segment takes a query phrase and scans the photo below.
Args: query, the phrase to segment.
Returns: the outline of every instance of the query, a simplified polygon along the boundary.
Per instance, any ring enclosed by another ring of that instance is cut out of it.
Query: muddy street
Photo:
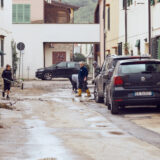
[[[145,108],[124,109],[120,115],[115,116],[111,115],[106,106],[102,104],[96,104],[93,99],[93,97],[90,99],[84,97],[80,98],[75,98],[75,94],[72,93],[71,87],[69,82],[64,80],[58,81],[37,81],[25,82],[25,88],[23,91],[16,88],[12,88],[11,99],[8,103],[1,98],[1,103],[7,104],[10,108],[0,106],[0,160],[149,160],[160,160],[160,112],[154,108],[150,107]]]

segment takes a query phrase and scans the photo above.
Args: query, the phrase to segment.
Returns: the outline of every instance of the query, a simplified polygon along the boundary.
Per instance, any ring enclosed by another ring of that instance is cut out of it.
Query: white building
[[[0,0],[0,54],[0,67],[4,67],[7,64],[11,64],[12,66],[12,49],[11,45],[12,39],[12,1],[10,0]],[[5,53],[5,55],[2,54]]]
[[[130,4],[127,7],[127,22],[128,28],[127,26],[128,32],[128,42],[129,54],[134,55],[144,55],[149,53],[149,49],[148,26],[149,25],[148,20],[149,19],[148,14],[148,0],[130,0]],[[160,19],[160,1],[158,0],[153,0],[153,4],[151,8],[152,28],[152,56],[156,58],[158,57],[154,55],[159,53],[154,53],[157,52],[158,50],[158,43],[157,41],[158,37],[156,36],[160,36],[160,21],[157,19]],[[119,39],[119,43],[118,45],[122,51],[123,55],[124,54],[125,40],[125,13],[123,3],[125,2],[122,0],[120,0],[119,7]],[[155,50],[156,47],[156,51]]]
[[[35,73],[38,68],[41,68],[45,66],[46,61],[45,57],[46,57],[44,50],[44,47],[46,43],[61,43],[59,44],[68,43],[68,44],[75,43],[98,43],[100,42],[99,31],[99,24],[13,24],[13,35],[17,43],[18,42],[24,42],[25,46],[26,46],[23,59],[24,59],[24,78],[28,78],[28,72],[29,74],[29,78],[35,78]],[[52,57],[49,58],[50,62],[47,62],[47,67],[50,63],[51,65]]]
[[[148,54],[148,4],[147,0],[132,0],[129,6],[127,6],[128,10],[127,11],[127,22],[128,28],[127,26],[128,32],[128,44],[129,54],[136,55]],[[119,41],[118,48],[121,49],[122,49],[122,53],[124,54],[125,42],[125,13],[123,4],[123,0],[120,0],[119,7]]]

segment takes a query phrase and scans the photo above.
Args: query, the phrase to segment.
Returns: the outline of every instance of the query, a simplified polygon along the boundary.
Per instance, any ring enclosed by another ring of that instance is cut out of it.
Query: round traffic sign
[[[17,49],[21,51],[25,49],[25,44],[22,42],[21,42],[17,44]]]

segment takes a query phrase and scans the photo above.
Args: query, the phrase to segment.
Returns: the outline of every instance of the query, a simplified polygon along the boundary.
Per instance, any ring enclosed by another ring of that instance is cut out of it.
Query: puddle
[[[111,131],[113,132],[109,132],[110,134],[117,135],[125,135],[121,132]]]

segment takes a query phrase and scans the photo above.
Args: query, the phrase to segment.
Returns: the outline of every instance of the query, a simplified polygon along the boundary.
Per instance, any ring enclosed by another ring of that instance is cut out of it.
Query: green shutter
[[[12,7],[12,23],[16,23],[17,21],[17,16],[16,12],[17,8],[16,10],[17,6],[18,5],[13,4]]]
[[[160,39],[158,39],[158,59],[160,59]]]
[[[17,23],[23,23],[23,4],[18,4],[17,7]]]
[[[24,23],[30,23],[30,5],[28,4],[26,5],[24,5]]]
[[[155,6],[155,0],[150,0],[151,2],[152,7],[154,4]]]
[[[160,2],[160,0],[157,0],[157,2]]]

